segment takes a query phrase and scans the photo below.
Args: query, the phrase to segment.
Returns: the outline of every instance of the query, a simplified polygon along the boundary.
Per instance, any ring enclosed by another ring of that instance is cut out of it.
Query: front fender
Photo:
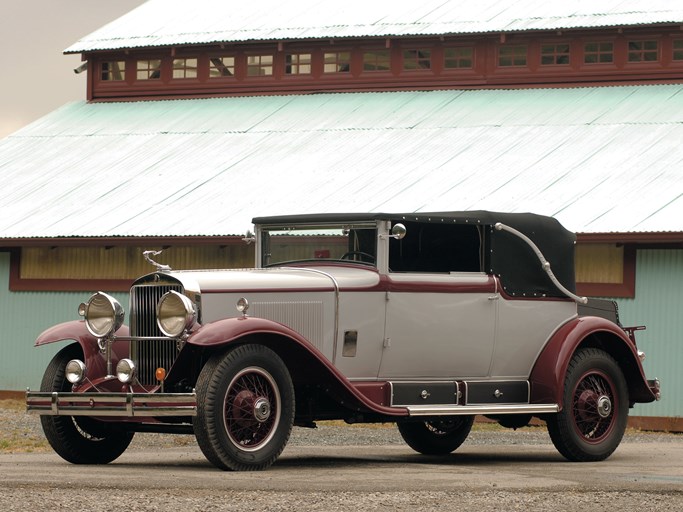
[[[55,325],[42,332],[37,338],[34,344],[36,347],[57,342],[71,340],[78,342],[82,349],[84,356],[84,362],[88,370],[88,375],[93,379],[106,374],[106,358],[99,349],[96,338],[89,333],[83,320],[74,320]],[[112,346],[112,360],[114,364],[121,358],[129,356],[129,341],[115,341]],[[116,336],[129,337],[129,328],[125,324],[116,332]]]
[[[601,348],[614,357],[624,373],[628,384],[631,402],[650,402],[656,399],[647,382],[635,345],[621,328],[608,320],[596,317],[579,317],[569,322],[556,331],[544,348],[536,362],[530,376],[532,403],[557,403],[562,407],[565,377],[570,360],[578,348],[585,346]]]
[[[379,414],[394,416],[406,416],[408,413],[406,408],[390,408],[376,403],[360,392],[331,362],[322,352],[297,332],[282,324],[271,320],[253,317],[239,317],[220,320],[206,325],[202,327],[188,338],[187,344],[204,347],[218,347],[230,344],[245,338],[261,335],[272,340],[273,335],[279,339],[291,342],[294,346],[286,343],[267,344],[273,349],[285,360],[291,359],[296,350],[299,361],[302,350],[311,357],[317,367],[321,372],[321,378],[340,385],[345,393],[351,395],[352,401],[364,408]],[[306,371],[312,373],[310,366]]]

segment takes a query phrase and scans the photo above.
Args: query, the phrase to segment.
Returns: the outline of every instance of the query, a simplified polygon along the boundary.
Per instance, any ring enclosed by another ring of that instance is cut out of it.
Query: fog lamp
[[[86,328],[94,336],[100,338],[106,337],[119,329],[123,323],[124,315],[124,311],[121,305],[114,297],[102,292],[97,292],[84,304],[79,307],[79,313],[82,313],[85,319]]]
[[[157,305],[157,325],[164,335],[171,337],[176,337],[181,335],[185,330],[189,330],[194,324],[196,320],[196,313],[193,302],[187,297],[175,291],[169,291],[161,297]]]
[[[75,359],[70,361],[66,364],[65,371],[65,378],[72,384],[77,384],[83,381],[86,375],[86,367],[84,363],[79,360]]]
[[[136,366],[134,362],[130,359],[124,358],[117,363],[116,370],[118,380],[123,383],[129,383],[134,379],[136,371]]]

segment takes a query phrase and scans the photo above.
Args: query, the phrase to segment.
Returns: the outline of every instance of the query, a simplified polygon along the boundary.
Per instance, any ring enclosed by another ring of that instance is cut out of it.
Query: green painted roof
[[[482,210],[538,213],[557,217],[569,230],[580,232],[683,232],[683,85],[659,85],[512,90],[358,93],[248,97],[118,103],[70,103],[0,142],[0,172],[7,185],[0,190],[0,239],[23,237],[160,236],[226,235],[244,233],[253,217],[283,214],[369,211],[400,212]]]

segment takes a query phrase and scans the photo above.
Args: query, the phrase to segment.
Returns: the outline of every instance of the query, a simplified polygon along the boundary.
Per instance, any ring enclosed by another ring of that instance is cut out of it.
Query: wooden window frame
[[[106,60],[99,63],[100,72],[98,77],[99,81],[107,83],[120,83],[126,81],[126,61],[121,59],[114,59],[112,60]],[[111,64],[119,64],[119,70],[111,70]],[[110,78],[117,74],[121,75],[120,78]],[[104,69],[106,65],[107,69]]]
[[[443,54],[442,63],[443,71],[448,73],[451,72],[463,70],[473,70],[475,67],[475,56],[476,52],[475,45],[449,45],[443,47]],[[459,54],[463,50],[469,50],[470,53],[469,57],[465,57]],[[449,51],[459,52],[454,56],[448,56]],[[449,66],[448,63],[453,61],[457,62],[457,66]],[[469,60],[470,64],[468,65],[459,65],[463,62]]]
[[[614,66],[616,57],[615,50],[616,42],[612,40],[591,40],[582,42],[582,64],[588,66]],[[587,45],[598,45],[598,49],[595,51],[587,51]],[[587,62],[586,59],[588,55],[596,56],[596,62]],[[612,59],[609,61],[602,61],[601,59],[603,55],[609,55]],[[602,49],[602,45],[607,45],[607,44],[611,45],[611,50]]]
[[[288,52],[285,56],[285,60],[284,75],[289,76],[305,76],[312,75],[313,69],[313,56],[312,52]],[[307,68],[307,70],[302,71],[302,68]],[[302,62],[302,56],[304,59]]]
[[[656,38],[654,39],[643,38],[641,39],[629,39],[626,43],[626,63],[631,64],[652,64],[661,62],[661,47],[660,40]],[[653,49],[644,47],[649,43],[655,43],[655,48]],[[648,59],[644,58],[646,54],[654,54],[655,58],[653,59]],[[641,45],[641,48],[632,48],[632,45]],[[632,61],[632,56],[639,56],[640,58]]]
[[[401,52],[402,59],[401,60],[401,70],[405,72],[415,72],[432,71],[432,58],[434,53],[432,48],[426,47],[421,48],[404,48]],[[405,65],[410,62],[410,67]]]
[[[546,42],[540,42],[540,55],[539,62],[541,67],[569,67],[571,64],[571,41],[565,42],[554,42],[550,43]],[[544,59],[549,57],[552,58],[552,62],[544,63]],[[566,51],[560,51],[557,47],[566,47]],[[558,60],[564,59],[565,57],[567,62],[558,62]],[[551,48],[553,49],[550,51],[543,51]]]
[[[381,48],[383,49],[370,49],[362,51],[362,69],[364,73],[392,73],[392,63],[393,65],[392,53],[390,49]]]
[[[323,74],[328,75],[351,75],[351,66],[353,54],[351,50],[339,50],[334,52],[324,51],[323,54]],[[328,69],[328,66],[334,66],[335,70]],[[342,56],[346,56],[346,58],[342,58]]]
[[[520,43],[518,44],[512,44],[502,45],[497,47],[497,57],[496,62],[498,68],[507,69],[515,68],[517,69],[529,67],[529,45],[525,43]],[[510,64],[503,64],[503,59],[510,59]],[[523,52],[523,62],[516,63],[522,57]],[[508,51],[511,54],[507,55]],[[504,51],[506,54],[502,55]]]
[[[671,58],[672,62],[683,62],[683,39],[679,38],[673,38],[671,45]],[[677,46],[678,43],[678,48]]]
[[[235,54],[222,54],[220,55],[209,55],[208,58],[208,80],[210,81],[226,79],[229,80],[234,80],[236,77],[236,71],[237,59]],[[217,61],[221,63],[222,69],[227,70],[232,74],[223,74],[224,72],[216,65],[214,61]],[[226,64],[223,59],[231,59],[233,64]],[[220,73],[218,74],[212,74],[213,69]]]
[[[197,80],[199,75],[199,61],[198,57],[193,56],[183,57],[174,57],[172,61],[171,74],[171,78],[174,80]],[[194,61],[194,66],[188,65],[188,61]],[[183,75],[181,76],[176,76],[176,73]]]
[[[275,55],[272,53],[261,53],[257,54],[246,54],[246,61],[245,65],[244,76],[249,79],[264,78],[269,78],[274,76],[275,70]],[[251,73],[252,69],[260,71],[256,74]],[[256,62],[249,62],[253,59]]]
[[[151,82],[161,81],[163,64],[163,59],[160,55],[158,58],[140,58],[135,60],[135,77],[136,81],[148,82],[153,81]],[[152,67],[152,62],[159,62],[158,67]],[[145,77],[141,77],[141,73],[148,75]],[[146,66],[141,67],[141,63],[146,63]],[[152,76],[156,74],[158,76]]]
[[[632,245],[625,245],[623,255],[623,275],[621,283],[602,283],[580,282],[576,283],[577,294],[585,296],[594,297],[621,298],[634,298],[636,289],[636,247]]]

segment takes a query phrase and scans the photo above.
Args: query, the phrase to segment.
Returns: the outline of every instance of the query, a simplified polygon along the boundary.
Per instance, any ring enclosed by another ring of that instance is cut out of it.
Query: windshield
[[[271,266],[296,262],[316,260],[359,263],[376,266],[377,237],[376,224],[370,224],[303,226],[290,226],[266,227],[262,228],[261,243],[262,267]]]

